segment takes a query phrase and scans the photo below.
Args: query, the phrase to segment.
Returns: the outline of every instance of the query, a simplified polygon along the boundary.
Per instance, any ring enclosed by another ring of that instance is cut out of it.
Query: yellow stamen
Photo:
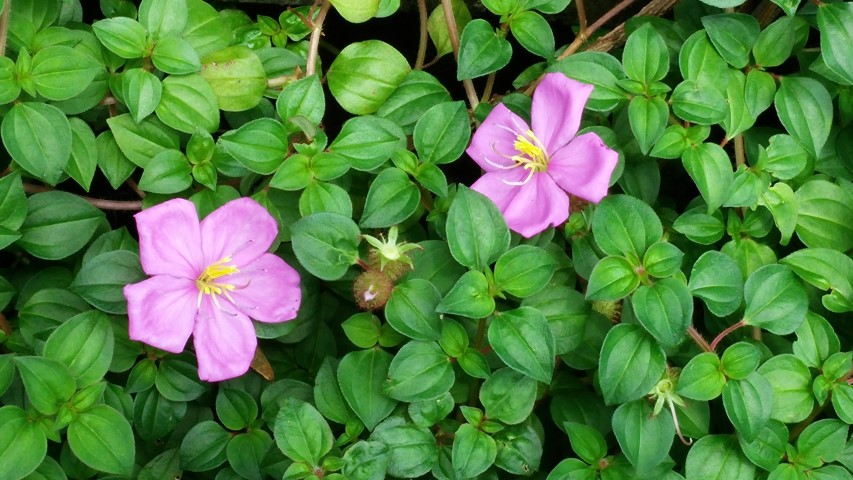
[[[233,302],[229,292],[234,291],[236,286],[229,284],[216,282],[215,279],[240,272],[235,266],[227,264],[232,261],[230,256],[227,256],[222,259],[209,266],[204,269],[195,282],[199,291],[198,300],[198,307],[200,307],[203,295],[211,295],[213,301],[216,307],[219,308],[218,295],[224,295],[228,300]]]
[[[512,169],[522,167],[530,172],[523,181],[517,182],[512,182],[504,180],[504,182],[510,185],[522,185],[527,183],[535,173],[547,171],[548,165],[550,159],[543,144],[535,135],[533,131],[529,129],[522,134],[517,134],[513,146],[516,152],[516,155],[506,155],[496,151],[500,155],[513,161],[513,165],[505,166],[488,162],[499,168],[504,169]]]

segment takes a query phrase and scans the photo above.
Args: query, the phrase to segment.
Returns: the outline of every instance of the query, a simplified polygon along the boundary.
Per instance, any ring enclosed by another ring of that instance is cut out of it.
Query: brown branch
[[[309,46],[306,69],[306,76],[309,76],[315,73],[320,39],[322,35],[322,27],[326,16],[332,4],[327,0],[324,0],[317,15],[312,24],[312,30],[309,42]]]
[[[586,13],[585,9],[584,0],[575,0],[575,3],[578,16],[579,30],[580,33],[584,33],[588,27]]]
[[[0,17],[0,56],[4,56],[6,51],[9,21],[12,0],[6,0],[4,6],[3,11]]]
[[[420,28],[420,32],[418,50],[414,69],[419,70],[423,68],[426,54],[426,50],[428,39],[428,14],[426,0],[419,0],[417,1],[419,16]]]
[[[103,210],[128,211],[138,211],[142,210],[142,201],[124,201],[101,199],[77,195],[81,198],[96,207]],[[51,191],[55,191],[52,188],[43,186],[24,183],[23,188],[26,193],[39,193]]]
[[[441,0],[442,5],[449,37],[455,58],[458,63],[460,44],[458,31],[450,0]],[[462,80],[470,106],[471,110],[475,110],[479,103],[478,97],[470,78]]]
[[[625,24],[623,23],[598,39],[585,50],[606,52],[622,44],[626,40],[625,28]],[[669,11],[677,2],[677,0],[653,0],[640,10],[636,16],[659,16]]]
[[[696,329],[692,324],[687,330],[687,332],[691,338],[704,352],[709,352],[713,354],[714,350]]]

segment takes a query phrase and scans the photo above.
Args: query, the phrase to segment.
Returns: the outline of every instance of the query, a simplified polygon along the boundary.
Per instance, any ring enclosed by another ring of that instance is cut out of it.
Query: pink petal
[[[277,223],[265,208],[250,198],[241,198],[229,202],[214,211],[201,222],[201,235],[205,266],[208,266],[227,257],[231,257],[230,263],[240,268],[255,260],[267,251],[276,237],[278,230]]]
[[[612,174],[618,162],[618,153],[605,145],[597,134],[590,132],[577,137],[564,147],[553,153],[550,160],[547,172],[562,189],[574,195],[597,204],[607,193]]]
[[[534,133],[545,146],[549,153],[553,152],[565,145],[574,137],[578,130],[585,105],[594,88],[592,85],[582,83],[567,77],[561,73],[548,73],[534,91],[532,103],[531,121]]]
[[[220,297],[218,307],[214,304],[210,296],[204,296],[201,307],[196,317],[196,323],[193,335],[199,370],[199,378],[211,382],[220,381],[240,376],[247,372],[251,364],[257,345],[257,340],[251,320],[245,315],[235,311],[229,303]]]
[[[128,303],[129,335],[132,340],[140,341],[160,349],[174,353],[182,352],[189,337],[192,332],[197,309],[198,291],[193,280],[165,275],[157,275],[138,283],[124,286],[123,291]]]
[[[550,226],[560,225],[567,220],[569,212],[569,202],[567,194],[559,188],[547,174],[541,173],[534,174],[527,184],[519,186],[507,185],[503,180],[516,181],[524,181],[528,171],[518,168],[508,172],[512,175],[493,173],[487,173],[471,186],[472,189],[484,194],[494,202],[502,213],[510,229],[528,238],[542,232]]]
[[[139,239],[141,265],[147,275],[171,275],[195,279],[202,268],[200,232],[198,216],[194,205],[186,199],[173,199],[141,211],[135,215]]]
[[[227,277],[227,282],[237,286],[237,289],[230,293],[236,308],[243,313],[258,321],[276,323],[295,318],[301,302],[300,278],[298,273],[281,258],[272,254],[264,254],[257,260],[243,269],[239,273]]]
[[[519,116],[512,112],[504,104],[497,104],[474,134],[470,145],[466,151],[471,158],[485,171],[499,171],[501,166],[511,166],[515,163],[507,157],[517,154],[514,144],[518,135],[524,134],[529,128],[528,124]]]

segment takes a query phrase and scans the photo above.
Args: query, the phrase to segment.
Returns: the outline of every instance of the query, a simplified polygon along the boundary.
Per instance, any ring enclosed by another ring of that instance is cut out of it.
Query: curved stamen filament
[[[216,307],[220,308],[218,300],[218,296],[223,295],[234,304],[234,300],[229,293],[237,288],[232,284],[216,282],[215,280],[222,277],[240,272],[235,266],[227,264],[232,261],[230,256],[227,256],[222,259],[206,267],[195,281],[197,287],[199,292],[198,297],[197,306],[200,307],[203,295],[210,295]]]
[[[528,129],[522,133],[515,131],[504,125],[498,127],[515,134],[516,138],[513,145],[516,154],[508,154],[497,150],[495,142],[491,144],[491,148],[498,156],[512,161],[512,164],[499,164],[492,161],[487,158],[483,158],[488,164],[498,169],[505,170],[509,170],[521,167],[529,171],[524,180],[519,182],[502,180],[505,184],[515,186],[523,185],[529,182],[535,173],[547,171],[548,164],[550,159],[544,145],[536,136],[532,130]]]

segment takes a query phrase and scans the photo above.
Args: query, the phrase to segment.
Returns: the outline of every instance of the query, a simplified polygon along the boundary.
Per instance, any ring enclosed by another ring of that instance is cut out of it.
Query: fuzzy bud
[[[387,274],[379,270],[369,269],[358,276],[353,284],[353,291],[356,303],[364,310],[374,310],[382,308],[387,302],[393,288],[393,281]]]

